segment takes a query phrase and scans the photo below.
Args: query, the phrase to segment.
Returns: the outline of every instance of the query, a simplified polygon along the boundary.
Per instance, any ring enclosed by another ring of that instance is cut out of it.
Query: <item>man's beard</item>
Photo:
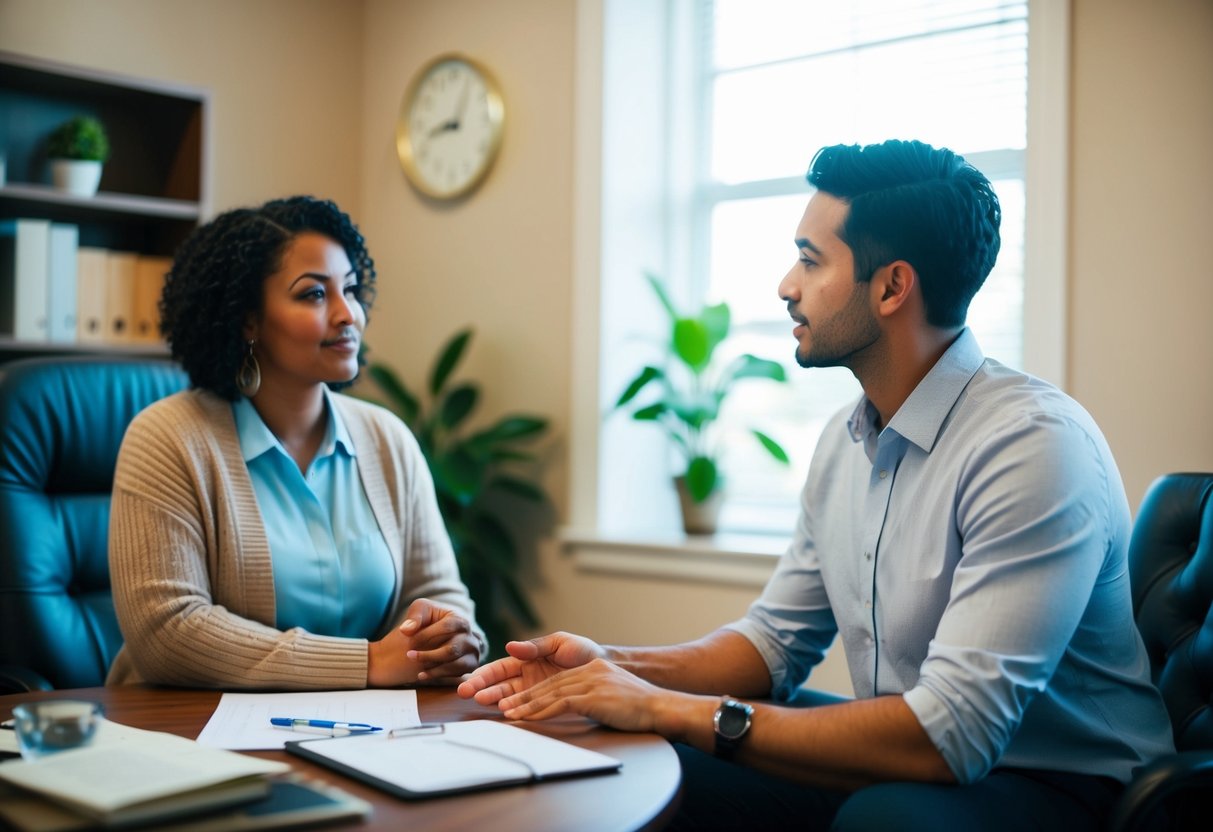
[[[845,307],[816,325],[806,321],[810,336],[809,351],[807,355],[801,355],[801,344],[796,345],[795,359],[802,368],[851,367],[853,356],[878,340],[881,333],[875,319],[866,306],[866,283],[857,283],[854,292]]]

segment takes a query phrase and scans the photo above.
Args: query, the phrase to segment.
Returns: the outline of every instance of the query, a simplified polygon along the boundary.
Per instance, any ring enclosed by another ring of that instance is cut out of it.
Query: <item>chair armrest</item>
[[[21,666],[0,664],[0,694],[7,694],[54,690],[53,685],[46,679],[35,671]]]
[[[1207,796],[1213,787],[1213,750],[1182,752],[1160,758],[1137,771],[1114,807],[1108,822],[1108,832],[1121,832],[1149,828],[1145,824],[1169,799],[1182,792],[1193,791]]]

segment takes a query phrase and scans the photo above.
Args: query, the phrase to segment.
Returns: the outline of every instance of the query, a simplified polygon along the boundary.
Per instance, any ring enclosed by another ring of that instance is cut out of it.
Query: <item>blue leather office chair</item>
[[[111,598],[107,553],[110,495],[118,448],[130,419],[147,405],[188,385],[184,372],[166,360],[85,357],[23,359],[0,366],[0,692],[102,685],[110,664],[122,642]]]
[[[1135,618],[1147,647],[1154,680],[1161,692],[1169,712],[1178,753],[1156,761],[1137,772],[1109,818],[1111,831],[1208,829],[1213,820],[1213,473],[1181,473],[1165,475],[1154,482],[1144,497],[1134,527],[1128,556]]]

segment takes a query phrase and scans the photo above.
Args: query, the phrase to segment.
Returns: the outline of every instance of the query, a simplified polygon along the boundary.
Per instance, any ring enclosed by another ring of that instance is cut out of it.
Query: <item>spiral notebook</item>
[[[417,799],[568,777],[617,772],[623,763],[615,758],[508,724],[490,720],[473,720],[397,729],[386,732],[327,739],[292,741],[286,744],[287,751],[360,780],[404,799]]]

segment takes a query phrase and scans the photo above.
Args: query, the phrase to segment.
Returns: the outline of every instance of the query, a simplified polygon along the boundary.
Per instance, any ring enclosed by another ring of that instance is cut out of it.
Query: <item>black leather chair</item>
[[[1163,476],[1153,483],[1144,498],[1135,521],[1129,554],[1129,562],[1135,617],[1149,654],[1154,680],[1161,691],[1169,712],[1178,753],[1156,761],[1138,771],[1113,811],[1109,825],[1110,830],[1213,829],[1213,549],[1213,473],[1180,473]]]
[[[0,692],[102,685],[110,664],[122,643],[111,596],[107,554],[110,494],[117,453],[128,423],[145,406],[188,385],[186,375],[171,362],[148,359],[76,357],[23,359],[0,366]]]

